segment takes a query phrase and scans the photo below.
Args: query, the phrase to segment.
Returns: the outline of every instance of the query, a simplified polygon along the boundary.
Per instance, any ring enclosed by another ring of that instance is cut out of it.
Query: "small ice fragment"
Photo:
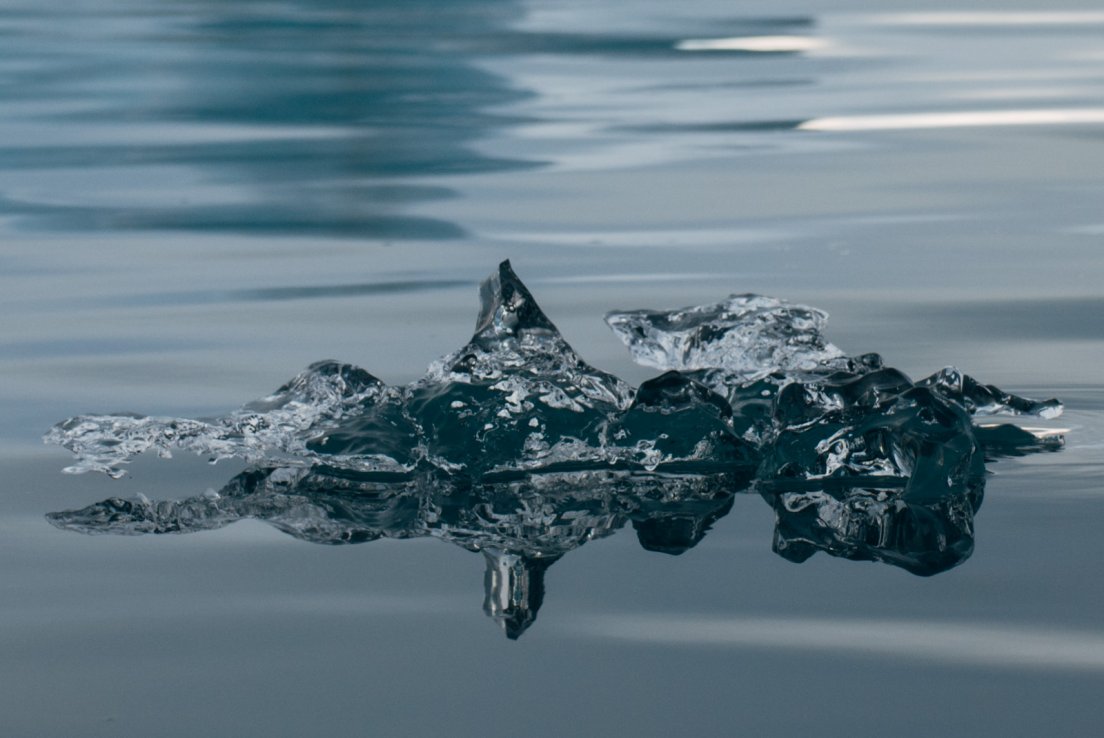
[[[610,312],[605,321],[626,345],[638,363],[660,369],[687,371],[707,369],[723,369],[734,377],[748,381],[777,372],[814,371],[845,365],[846,356],[820,334],[829,316],[821,310],[759,295],[746,294],[733,296],[721,303],[663,311],[644,310]]]
[[[1046,419],[1058,418],[1064,410],[1062,403],[1056,399],[1039,401],[1007,393],[992,385],[986,385],[952,367],[946,367],[940,371],[918,382],[918,385],[930,387],[962,406],[973,415],[1031,415]]]

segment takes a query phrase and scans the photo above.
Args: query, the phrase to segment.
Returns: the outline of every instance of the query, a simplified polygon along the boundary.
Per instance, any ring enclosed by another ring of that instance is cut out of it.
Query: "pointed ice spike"
[[[497,270],[481,283],[480,289],[481,307],[473,339],[500,339],[508,336],[517,338],[521,332],[534,330],[558,334],[557,329],[538,306],[531,293],[514,272],[508,259],[500,263]]]
[[[567,384],[591,400],[625,407],[631,399],[631,389],[622,381],[585,363],[575,352],[540,308],[530,292],[513,271],[507,260],[481,284],[481,307],[475,334],[467,345],[433,363],[421,383],[445,379],[478,380],[498,380],[514,374],[529,381],[548,379]]]
[[[632,388],[619,379],[585,363],[558,332],[506,261],[481,286],[482,305],[474,336],[468,344],[431,365],[425,377],[409,387],[409,415],[424,429],[428,460],[450,471],[529,470],[560,464],[602,463],[609,460],[600,432],[610,417],[629,406]]]

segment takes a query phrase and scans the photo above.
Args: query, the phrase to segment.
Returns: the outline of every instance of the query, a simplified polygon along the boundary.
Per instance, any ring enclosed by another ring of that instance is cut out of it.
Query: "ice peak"
[[[558,333],[556,328],[539,307],[529,290],[514,272],[509,261],[505,260],[499,264],[498,268],[482,282],[480,288],[481,308],[477,321],[474,340],[484,339],[499,340],[510,337],[518,338],[523,332],[532,331]]]

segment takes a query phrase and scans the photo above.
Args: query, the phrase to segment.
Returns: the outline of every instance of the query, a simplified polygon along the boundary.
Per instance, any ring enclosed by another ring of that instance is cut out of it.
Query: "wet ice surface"
[[[935,575],[964,561],[974,550],[973,518],[982,501],[986,458],[1060,448],[1063,436],[1004,424],[973,425],[974,415],[1031,415],[1052,419],[1063,411],[1058,400],[1037,401],[1011,395],[948,368],[916,383],[872,354],[849,358],[820,335],[828,316],[819,310],[750,294],[716,305],[665,312],[612,313],[606,318],[641,362],[667,371],[636,388],[585,363],[570,347],[505,261],[483,284],[476,331],[469,344],[433,363],[424,377],[404,387],[390,387],[362,369],[332,361],[318,362],[269,396],[213,421],[132,416],[79,416],[58,424],[45,438],[78,454],[70,472],[101,471],[118,478],[133,456],[149,449],[166,456],[176,446],[218,459],[236,456],[259,466],[231,480],[221,491],[177,501],[112,498],[83,509],[49,515],[54,526],[85,533],[184,533],[219,528],[244,518],[260,519],[299,539],[328,544],[362,543],[380,538],[436,537],[486,555],[486,611],[515,639],[533,622],[544,597],[544,571],[566,552],[632,522],[645,549],[678,554],[695,545],[741,492],[759,492],[777,514],[773,548],[782,557],[800,563],[818,551],[845,558],[886,562],[920,575]]]
[[[131,415],[77,416],[56,425],[44,439],[73,451],[78,458],[68,472],[101,471],[116,477],[134,456],[150,449],[167,456],[175,446],[217,459],[233,457],[308,466],[322,464],[362,472],[407,473],[426,468],[469,476],[601,466],[694,471],[758,467],[761,480],[809,480],[871,476],[907,480],[927,473],[954,481],[979,472],[981,458],[970,418],[977,413],[1058,417],[1063,407],[1057,400],[1036,401],[1011,395],[949,368],[916,383],[872,354],[849,358],[819,335],[827,314],[762,296],[736,296],[724,304],[666,312],[612,313],[606,318],[640,361],[669,371],[634,389],[621,380],[586,364],[565,341],[506,261],[483,283],[476,331],[469,344],[433,363],[423,378],[405,387],[389,387],[363,369],[331,361],[318,362],[269,396],[213,421]],[[1017,447],[1059,445],[1061,435],[1040,437],[999,427],[988,435]]]
[[[733,385],[777,372],[822,370],[829,367],[846,368],[846,358],[841,350],[829,343],[820,333],[829,316],[823,311],[760,295],[736,295],[719,304],[690,307],[674,311],[611,312],[606,318],[608,324],[626,344],[637,362],[654,368],[681,370],[720,369],[731,375]]]

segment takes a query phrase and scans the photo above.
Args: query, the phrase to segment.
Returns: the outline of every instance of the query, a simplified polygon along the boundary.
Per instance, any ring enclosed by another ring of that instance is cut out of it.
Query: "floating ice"
[[[636,391],[617,377],[589,366],[573,351],[505,261],[481,286],[482,306],[474,335],[467,345],[433,363],[423,378],[405,387],[389,387],[362,369],[331,361],[315,364],[276,392],[220,419],[200,420],[122,415],[78,416],[53,427],[44,440],[67,447],[78,456],[67,472],[101,471],[117,477],[133,457],[149,449],[167,457],[175,446],[217,459],[231,457],[309,466],[320,463],[360,471],[403,473],[429,467],[465,474],[610,466],[656,469],[662,466],[753,464],[753,449],[733,433],[728,406],[704,386],[686,377],[659,378]],[[678,419],[678,431],[665,425]]]
[[[349,415],[376,417],[382,408],[395,406],[394,393],[376,378],[361,369],[334,361],[323,361],[314,364],[267,397],[248,404],[225,417],[209,420],[136,416],[132,414],[76,416],[58,424],[47,433],[43,440],[66,447],[76,455],[78,461],[64,470],[73,474],[98,470],[118,479],[126,473],[121,467],[140,453],[151,450],[168,459],[172,448],[187,449],[215,460],[236,457],[253,462],[265,459],[310,465],[319,457],[307,446],[321,433],[334,427]],[[373,448],[360,455],[359,466],[379,471],[402,471],[410,468],[383,450],[394,451],[388,437],[402,431],[389,429],[387,433],[375,433]],[[393,454],[409,463],[409,452]]]
[[[51,514],[54,525],[86,533],[180,533],[217,528],[243,518],[258,518],[298,538],[320,543],[359,543],[382,538],[435,536],[487,556],[485,609],[515,638],[533,621],[544,595],[544,573],[563,553],[632,522],[644,548],[678,554],[696,544],[740,491],[757,490],[776,510],[775,552],[797,562],[819,550],[838,557],[884,561],[923,576],[945,570],[969,557],[987,458],[1057,449],[1063,443],[1060,431],[993,423],[974,425],[974,416],[1031,415],[1050,420],[1063,410],[1058,400],[1035,401],[1010,394],[949,368],[916,382],[872,354],[849,357],[824,338],[825,312],[763,296],[739,295],[719,304],[673,310],[611,313],[606,319],[639,362],[667,371],[636,388],[585,363],[570,347],[505,261],[481,286],[482,306],[471,342],[432,364],[424,377],[405,387],[388,386],[362,369],[332,361],[316,363],[271,395],[218,419],[200,420],[123,415],[81,416],[57,424],[45,437],[77,454],[71,472],[101,471],[118,477],[131,458],[149,449],[165,456],[175,447],[217,458],[240,457],[257,465],[217,492],[178,502],[110,499],[82,510]]]
[[[1016,396],[1001,390],[995,386],[982,384],[970,376],[963,374],[953,367],[948,367],[919,382],[919,385],[928,386],[948,399],[960,405],[972,415],[1029,415],[1050,419],[1060,416],[1063,410],[1062,404],[1056,399],[1037,401]]]
[[[505,261],[481,286],[482,307],[470,343],[432,364],[423,378],[406,387],[390,387],[362,369],[332,361],[317,363],[272,394],[222,418],[201,420],[124,415],[78,416],[55,426],[45,438],[75,452],[77,459],[67,472],[102,471],[118,477],[132,457],[149,449],[167,457],[173,448],[188,449],[216,460],[228,457],[287,465],[326,465],[364,472],[410,473],[430,468],[469,475],[611,467],[700,471],[759,466],[761,478],[911,477],[933,462],[951,477],[976,472],[981,459],[971,415],[1031,414],[1050,419],[1062,411],[1057,400],[1039,402],[1012,395],[948,368],[916,384],[873,354],[850,358],[821,335],[828,316],[821,310],[758,295],[738,295],[718,304],[665,311],[612,312],[606,319],[639,362],[670,371],[634,389],[616,377],[590,366],[575,353]],[[1009,439],[1015,431],[987,432],[989,439]]]
[[[637,363],[660,369],[686,371],[721,368],[735,379],[750,381],[778,372],[813,371],[829,368],[844,368],[847,360],[842,351],[827,341],[820,333],[828,318],[824,311],[764,296],[746,294],[733,296],[724,302],[669,311],[640,310],[608,313],[606,322],[628,347]]]
[[[432,364],[425,377],[408,388],[408,410],[422,429],[430,463],[449,470],[536,469],[555,465],[615,462],[624,454],[605,437],[606,423],[629,406],[633,390],[620,379],[589,366],[572,350],[506,261],[481,286],[482,306],[473,338],[466,346]]]
[[[435,537],[486,555],[486,610],[514,639],[531,624],[542,601],[544,571],[564,554],[589,541],[608,536],[631,521],[644,548],[678,555],[698,543],[714,521],[731,509],[733,495],[747,484],[731,475],[668,475],[607,471],[590,471],[525,475],[518,479],[467,483],[454,476],[429,473],[398,481],[360,473],[337,473],[331,470],[277,467],[252,469],[235,477],[222,490],[183,500],[154,502],[144,497],[129,499],[112,498],[80,510],[52,513],[47,517],[54,526],[83,533],[125,535],[187,533],[217,529],[243,519],[259,519],[298,539],[325,544],[354,544],[385,538]]]

